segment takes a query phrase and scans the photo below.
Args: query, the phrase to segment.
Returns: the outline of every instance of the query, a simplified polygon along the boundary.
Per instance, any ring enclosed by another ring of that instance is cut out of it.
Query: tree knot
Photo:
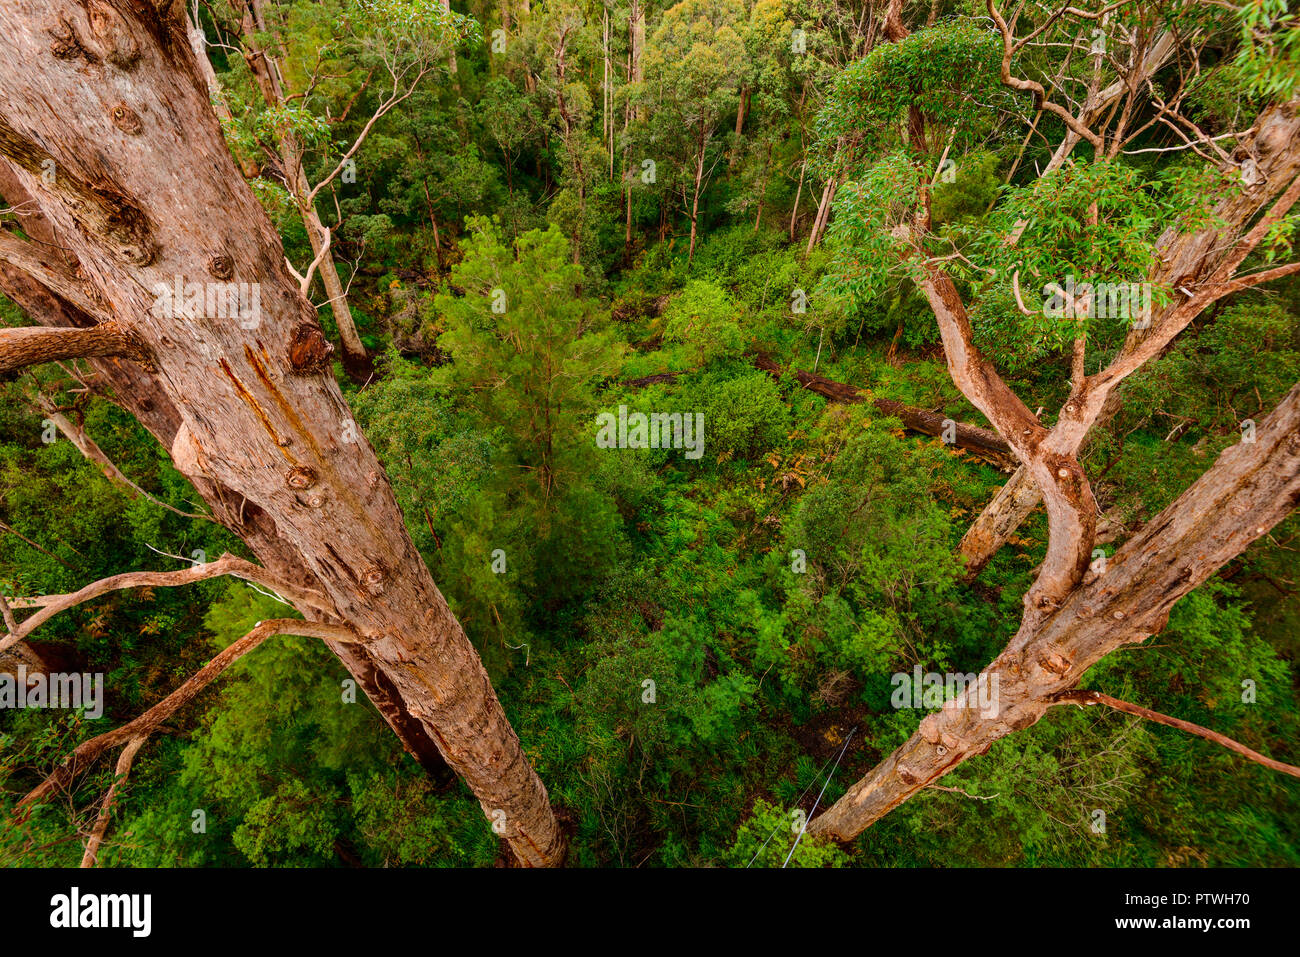
[[[318,323],[308,320],[303,320],[296,325],[291,333],[288,351],[289,362],[292,373],[300,375],[309,375],[325,371],[329,368],[333,347],[325,337]]]
[[[298,490],[303,490],[313,487],[317,481],[317,474],[313,468],[301,465],[296,465],[289,469],[286,475],[286,484],[291,488]]]

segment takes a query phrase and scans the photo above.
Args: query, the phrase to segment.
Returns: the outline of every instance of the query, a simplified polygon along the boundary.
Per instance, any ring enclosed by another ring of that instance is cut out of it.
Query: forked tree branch
[[[1090,667],[1124,644],[1140,642],[1164,629],[1173,605],[1292,512],[1300,494],[1300,390],[1298,383],[1260,424],[1255,442],[1230,445],[1202,477],[1114,554],[1104,575],[1073,590],[1065,604],[1019,646],[1011,645],[983,671],[978,685],[924,718],[911,738],[877,765],[825,813],[809,822],[808,833],[847,841],[927,785],[938,780],[971,757],[985,753],[995,741],[1031,726],[1055,705],[1054,695],[1073,690]]]
[[[1006,86],[1017,91],[1033,93],[1035,100],[1035,106],[1058,117],[1075,133],[1099,149],[1103,146],[1101,137],[1080,121],[1068,110],[1047,98],[1045,88],[1035,81],[1015,77],[1010,70],[1011,62],[1015,52],[1015,41],[1011,31],[992,0],[987,0],[987,8],[1002,37],[1004,51],[1000,66],[1002,83]]]
[[[1238,146],[1239,154],[1256,158],[1256,175],[1245,190],[1228,190],[1214,206],[1215,225],[1209,229],[1183,230],[1173,225],[1159,238],[1159,255],[1145,279],[1153,285],[1178,285],[1189,291],[1202,310],[1210,301],[1282,276],[1294,269],[1294,264],[1254,273],[1211,286],[1219,265],[1240,254],[1240,233],[1270,200],[1278,196],[1300,169],[1300,151],[1292,145],[1300,142],[1300,103],[1295,97],[1290,103],[1268,106],[1253,123],[1251,137]],[[1041,500],[1035,481],[1022,466],[980,515],[963,538],[960,551],[973,579]],[[1120,407],[1118,388],[1110,388],[1095,417],[1085,409],[1089,424],[1084,429],[1073,419],[1080,411],[1077,385],[1059,416],[1050,442],[1063,441],[1080,452],[1091,434],[1112,417]],[[1112,365],[1138,348],[1146,339],[1166,328],[1169,318],[1178,318],[1184,328],[1195,316],[1187,308],[1188,299],[1169,305],[1154,317],[1151,330],[1131,328]],[[1251,246],[1266,234],[1260,230],[1245,240]]]
[[[296,271],[286,256],[285,264],[291,274],[299,283],[301,295],[306,298],[314,276],[317,269],[329,251],[331,244],[331,230],[327,227],[323,227],[323,237],[320,249],[313,261],[309,265],[305,274],[301,274]]]

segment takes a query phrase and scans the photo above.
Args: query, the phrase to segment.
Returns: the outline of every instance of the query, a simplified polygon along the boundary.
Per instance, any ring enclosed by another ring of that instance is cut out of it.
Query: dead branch
[[[1075,689],[1056,693],[1049,701],[1055,705],[1072,704],[1083,707],[1101,704],[1128,714],[1199,736],[1222,746],[1268,768],[1295,777],[1300,777],[1300,768],[1265,756],[1216,731],[1127,702],[1096,691]]]
[[[40,607],[40,611],[23,621],[0,642],[0,653],[26,637],[56,614],[112,591],[142,587],[175,587],[227,575],[264,585],[293,601],[327,613],[333,613],[334,609],[321,594],[291,584],[278,578],[259,566],[230,554],[223,554],[219,559],[192,568],[170,572],[131,572],[109,577],[90,584],[74,593],[13,600],[13,607],[25,608]]]
[[[125,784],[135,756],[146,739],[145,735],[130,739],[120,754],[114,773],[114,779],[104,799],[84,852],[80,868],[90,868],[96,865],[99,850],[107,831],[115,798],[120,787]]]
[[[49,398],[43,395],[37,400],[42,412],[82,454],[89,461],[97,465],[106,478],[123,489],[132,497],[140,496],[182,517],[215,522],[211,515],[185,512],[155,497],[128,478],[85,430],[71,421],[57,409]]]
[[[360,641],[358,634],[348,625],[288,619],[271,619],[260,623],[217,655],[176,690],[143,714],[118,728],[82,743],[39,785],[15,805],[15,813],[25,815],[26,810],[51,796],[56,790],[67,785],[77,773],[90,765],[105,751],[122,744],[147,738],[166,720],[191,701],[233,663],[274,635],[287,634],[321,638],[336,642],[355,643]]]

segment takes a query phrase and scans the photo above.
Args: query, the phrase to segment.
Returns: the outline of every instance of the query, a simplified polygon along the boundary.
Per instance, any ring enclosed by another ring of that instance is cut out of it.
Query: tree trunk
[[[1211,470],[1112,557],[1105,572],[1084,583],[1018,650],[1005,650],[980,677],[992,689],[996,715],[966,695],[924,718],[916,733],[807,827],[809,833],[848,841],[922,789],[973,756],[984,753],[999,739],[1034,724],[1056,703],[1051,696],[1073,688],[1092,665],[1126,643],[1138,643],[1164,629],[1173,605],[1288,515],[1300,500],[1300,388],[1297,384],[1258,428],[1255,443],[1239,443],[1225,450]]]
[[[627,66],[627,80],[629,87],[643,80],[642,61],[645,39],[645,14],[639,0],[632,0],[629,9],[628,25],[629,47]],[[633,195],[632,188],[634,170],[629,163],[628,148],[625,144],[624,155],[624,172],[627,179],[626,190],[624,266],[630,266],[632,250]],[[628,132],[630,125],[638,119],[638,111],[633,100],[629,99],[625,107],[624,134]]]
[[[688,259],[688,263],[692,260],[697,240],[697,227],[698,211],[705,156],[706,139],[705,130],[701,127],[698,148],[697,164],[694,179],[693,197],[691,209],[691,226]]]
[[[897,418],[910,430],[937,437],[1002,469],[1011,469],[1016,461],[1007,443],[996,433],[988,429],[958,422],[938,413],[903,404],[894,400],[870,396],[858,387],[801,370],[794,370],[794,374],[802,387],[833,401],[852,404],[868,399],[881,414]],[[779,380],[785,370],[767,354],[760,352],[753,355],[753,365]],[[652,376],[644,380],[633,380],[632,384],[647,384],[656,377]]]
[[[348,666],[374,670],[367,684],[381,690],[462,775],[489,817],[504,811],[504,836],[522,864],[560,864],[564,843],[542,783],[531,769],[475,652],[406,534],[389,482],[323,364],[328,352],[311,307],[284,266],[282,245],[225,147],[189,45],[183,17],[144,6],[98,5],[94,19],[74,0],[12,0],[0,8],[0,150],[102,298],[148,349],[162,393],[180,415],[171,449],[174,463],[206,496],[231,498],[247,522],[264,522],[255,542],[304,570],[363,641]],[[155,308],[158,292],[177,279],[257,284],[262,308],[255,324],[213,317],[168,318]],[[56,177],[42,178],[47,159],[55,161]],[[50,30],[64,36],[52,46]]]
[[[339,332],[343,364],[350,377],[363,383],[373,373],[373,365],[356,329],[332,249],[322,251],[326,242],[326,229],[310,196],[311,188],[303,163],[303,149],[296,136],[287,132],[278,144],[286,185],[302,220],[311,245],[314,259],[319,258],[318,271],[325,289],[329,306]],[[251,52],[246,58],[267,106],[276,108],[284,106],[285,95],[278,62],[257,43],[256,35],[260,27],[251,7],[247,7],[241,25],[244,41]]]
[[[343,354],[343,364],[350,377],[363,384],[373,372],[373,363],[360,338],[351,314],[346,292],[338,272],[332,248],[322,251],[326,240],[326,230],[313,203],[305,202],[305,194],[296,194],[298,207],[311,242],[314,259],[319,257],[317,272],[323,283],[332,315],[339,331]],[[299,156],[296,160],[298,173],[302,172],[301,160]]]
[[[643,58],[645,43],[645,10],[639,0],[633,0],[629,9],[629,28],[631,72],[630,81],[633,85],[643,82]],[[634,122],[639,116],[634,106],[631,111],[631,118]]]
[[[800,176],[797,190],[792,209],[789,226],[789,238],[792,243],[794,239],[798,214],[807,165],[806,160],[801,166]]]
[[[1154,285],[1179,285],[1189,278],[1208,276],[1252,219],[1300,172],[1300,111],[1294,101],[1289,107],[1270,107],[1260,117],[1254,134],[1239,145],[1237,155],[1256,159],[1256,180],[1244,188],[1233,188],[1213,207],[1217,227],[1191,233],[1181,233],[1171,228],[1158,243],[1161,251],[1146,278]],[[1042,499],[1023,466],[989,503],[961,541],[960,551],[968,578],[976,577]],[[1105,407],[1092,429],[1103,427],[1120,410],[1120,393],[1108,395]],[[1130,352],[1148,335],[1145,330],[1131,329],[1120,354]],[[1169,54],[1162,39],[1155,47],[1161,63]],[[1151,328],[1158,326],[1163,313],[1152,317]],[[1165,311],[1179,308],[1178,298]]]
[[[243,540],[264,567],[280,578],[310,590],[322,591],[320,584],[302,565],[300,557],[278,534],[271,518],[239,495],[204,477],[192,479],[197,491],[212,510],[215,519]],[[104,398],[115,403],[137,419],[165,448],[170,449],[181,425],[181,416],[155,375],[137,363],[113,358],[86,360],[95,374],[88,382]],[[428,730],[407,709],[390,683],[383,679],[367,649],[359,645],[327,642],[402,742],[404,748],[431,776],[442,780],[449,770]],[[0,260],[0,289],[38,323],[83,328],[94,323],[94,319],[60,298],[24,272]],[[19,207],[23,230],[46,248],[61,249],[65,247],[7,164],[0,162],[0,193],[11,207]]]
[[[832,202],[838,186],[837,182],[833,177],[825,185],[821,199],[819,203],[818,210],[810,235],[805,255],[809,255],[812,251],[824,230],[828,221]]]
[[[0,654],[0,674],[10,675],[17,678],[20,666],[25,668],[28,676],[46,675],[55,670],[38,648],[27,641],[20,641]]]

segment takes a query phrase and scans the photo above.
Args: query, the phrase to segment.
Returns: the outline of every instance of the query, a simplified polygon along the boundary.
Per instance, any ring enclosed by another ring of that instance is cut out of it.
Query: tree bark
[[[281,538],[271,517],[235,492],[204,476],[189,476],[197,491],[212,510],[214,518],[246,543],[261,564],[278,578],[289,580],[308,590],[321,591],[319,583],[304,567],[297,552]],[[105,399],[113,402],[135,417],[166,449],[170,449],[181,426],[181,415],[158,381],[157,374],[130,360],[88,358],[95,376],[87,381]],[[446,779],[449,769],[429,731],[409,710],[364,646],[327,643],[400,739],[405,750],[435,779]],[[95,320],[21,269],[0,258],[0,288],[31,317],[42,324],[77,327],[91,326]],[[0,192],[12,207],[18,208],[24,231],[47,248],[66,248],[8,165],[0,162]],[[84,293],[76,291],[73,298],[84,299]]]
[[[1244,188],[1233,188],[1213,207],[1218,226],[1192,233],[1182,233],[1170,228],[1159,241],[1160,252],[1146,279],[1154,285],[1172,285],[1190,291],[1215,271],[1249,222],[1300,173],[1300,106],[1295,99],[1289,104],[1267,108],[1257,121],[1254,134],[1239,145],[1236,156],[1255,158],[1258,179]],[[1036,486],[1022,467],[990,502],[963,538],[960,549],[968,578],[974,579],[1042,500]],[[1112,391],[1092,428],[1103,427],[1121,408],[1120,395]],[[1121,355],[1131,354],[1151,332],[1132,328],[1126,338]],[[1184,302],[1176,301],[1151,320],[1152,331],[1181,307]],[[1168,56],[1162,39],[1153,49],[1162,57]]]
[[[1300,388],[1297,384],[1258,428],[1255,443],[1239,443],[1225,450],[1207,473],[1112,557],[1104,573],[1083,584],[1019,649],[1008,648],[980,676],[995,690],[996,715],[987,715],[969,694],[924,718],[916,733],[807,827],[810,834],[848,841],[910,797],[973,756],[984,753],[999,739],[1035,723],[1057,702],[1053,697],[1074,687],[1092,665],[1124,644],[1141,642],[1164,628],[1173,605],[1288,515],[1300,501]]]
[[[0,329],[0,378],[32,365],[56,361],[87,357],[121,356],[144,357],[143,346],[128,330],[115,323],[105,323],[82,329],[74,329],[43,327],[24,327]]]
[[[314,313],[285,268],[281,243],[226,149],[191,50],[183,18],[142,4],[100,3],[93,19],[76,0],[14,0],[0,8],[0,151],[78,260],[88,279],[146,347],[159,372],[156,383],[181,417],[171,448],[177,468],[216,497],[230,496],[244,515],[260,515],[288,561],[305,569],[334,606],[335,616],[362,636],[358,660],[374,670],[370,685],[385,687],[408,721],[417,723],[477,796],[486,814],[506,811],[505,837],[521,863],[548,866],[561,862],[564,842],[542,784],[527,762],[476,654],[411,543],[386,477],[331,377],[314,361],[321,349],[289,352],[292,344],[321,337]],[[211,317],[171,319],[153,314],[151,290],[180,276],[198,282],[219,274],[226,281],[258,283],[262,310],[255,328]],[[52,184],[40,176],[47,159],[60,171]],[[51,30],[71,38],[50,44]]]

